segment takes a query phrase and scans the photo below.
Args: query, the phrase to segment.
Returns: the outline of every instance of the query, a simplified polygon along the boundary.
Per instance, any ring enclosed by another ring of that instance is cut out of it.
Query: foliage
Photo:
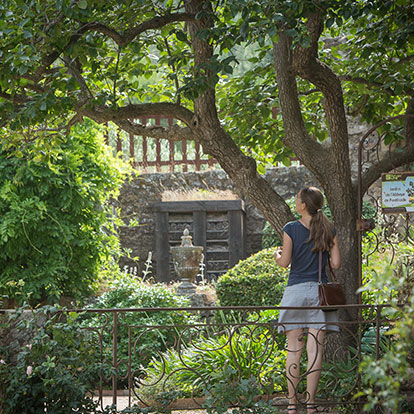
[[[337,401],[339,404],[343,403],[343,413],[355,413],[355,406],[352,404],[354,395],[359,386],[359,365],[361,357],[375,358],[376,352],[376,328],[370,324],[362,335],[360,346],[349,346],[344,357],[333,359],[323,362],[322,370],[318,388],[318,394],[320,398],[324,399]],[[379,348],[384,353],[389,347],[389,338],[386,336],[387,328],[380,328],[380,341]]]
[[[130,340],[129,335],[129,328],[131,328],[131,338],[133,370],[139,371],[141,365],[147,364],[153,356],[176,343],[178,337],[184,331],[189,332],[183,326],[194,322],[196,316],[184,311],[121,311],[122,309],[141,308],[166,308],[185,307],[189,305],[188,299],[177,295],[165,285],[148,283],[132,277],[125,273],[119,278],[112,282],[109,290],[97,298],[96,302],[86,308],[92,311],[82,315],[82,326],[94,328],[97,333],[100,327],[104,328],[102,334],[104,355],[107,359],[112,360],[113,339],[112,330],[105,327],[108,322],[108,318],[112,318],[112,313],[104,314],[94,313],[92,309],[119,309],[118,316],[118,329],[117,356],[119,360],[128,361]],[[125,367],[120,365],[120,375],[125,375]],[[113,321],[109,320],[111,327]],[[164,328],[151,328],[160,326]]]
[[[221,401],[222,404],[241,402],[244,397],[251,403],[253,398],[264,393],[269,394],[284,389],[285,383],[283,376],[286,352],[274,349],[273,331],[265,328],[261,329],[252,325],[243,327],[236,326],[224,334],[215,334],[209,331],[209,336],[203,336],[182,347],[179,353],[176,349],[169,349],[158,357],[153,359],[146,369],[146,377],[138,391],[139,395],[145,399],[151,399],[157,394],[178,390],[189,396],[208,396],[207,405],[214,405]]]
[[[275,248],[269,248],[261,251],[240,262],[226,273],[221,276],[216,285],[216,293],[221,306],[276,306],[280,303],[287,277],[287,271],[276,264],[274,257]]]
[[[9,128],[13,130],[47,122],[62,125],[70,114],[84,110],[78,103],[87,101],[108,110],[125,107],[131,103],[175,103],[178,95],[182,106],[191,110],[195,99],[210,87],[217,90],[217,106],[228,131],[241,148],[265,164],[283,160],[287,165],[294,149],[283,144],[284,129],[281,113],[273,114],[272,107],[277,107],[275,72],[272,59],[272,42],[277,42],[281,29],[290,36],[294,47],[310,48],[311,41],[307,20],[316,10],[312,0],[268,2],[234,1],[212,2],[212,7],[202,9],[196,18],[211,18],[212,27],[203,29],[197,36],[215,46],[215,53],[195,71],[191,40],[182,20],[178,18],[158,23],[151,32],[140,31],[138,36],[120,40],[115,34],[123,35],[124,30],[132,30],[144,22],[151,22],[154,17],[178,14],[184,11],[180,2],[141,1],[131,6],[131,2],[80,0],[73,8],[68,0],[61,1],[25,2],[4,1],[0,10],[1,27],[0,55],[2,59],[0,83],[0,107]],[[412,21],[413,7],[409,0],[396,2],[347,0],[341,2],[326,0],[319,3],[323,32],[319,45],[319,58],[339,76],[343,76],[344,106],[350,112],[357,111],[372,125],[387,116],[403,113],[413,87],[411,58],[413,30]],[[312,86],[308,80],[300,79],[298,85],[305,126],[312,137],[323,142],[328,136],[328,127],[323,116],[322,94],[319,90],[308,93]],[[402,131],[386,123],[381,128],[389,134],[388,139],[398,139]],[[6,134],[11,142],[19,141],[13,134]],[[52,134],[43,133],[54,140],[60,135]],[[53,22],[50,16],[59,16]]]
[[[397,318],[393,328],[384,334],[390,337],[391,347],[383,350],[381,357],[378,361],[373,353],[365,355],[360,366],[360,372],[362,372],[363,388],[359,396],[364,396],[368,400],[363,409],[368,412],[378,404],[394,413],[408,413],[404,407],[404,396],[401,391],[404,382],[412,379],[414,364],[413,332],[414,316],[414,297],[412,291],[408,301],[403,307],[399,306],[397,297],[388,297],[388,304],[392,306],[387,313],[389,317]],[[380,286],[389,286],[392,291],[398,291],[406,281],[393,272],[389,270],[377,275],[364,289],[377,291]]]
[[[72,296],[79,298],[90,294],[96,283],[99,273],[103,266],[110,266],[112,256],[116,256],[118,251],[118,239],[115,235],[115,218],[107,204],[110,197],[115,196],[124,178],[123,166],[108,153],[103,145],[103,138],[101,129],[89,121],[78,127],[47,154],[37,153],[36,142],[29,141],[19,152],[9,152],[4,146],[0,147],[0,168],[2,180],[0,186],[0,293],[20,303],[27,299],[33,304],[47,301],[54,302],[62,295]]]
[[[396,2],[373,1],[369,2],[353,0],[338,2],[329,0],[318,3],[319,10],[323,15],[323,30],[318,49],[318,58],[343,80],[344,105],[348,112],[361,114],[363,119],[374,125],[388,116],[401,113],[405,110],[413,84],[411,59],[413,31],[412,18],[414,10],[412,3],[407,0]],[[279,109],[275,97],[275,75],[272,60],[272,41],[278,43],[281,27],[291,38],[294,49],[311,47],[311,34],[307,25],[308,19],[315,11],[315,3],[311,1],[279,1],[277,6],[268,1],[259,3],[230,0],[225,3],[213,35],[223,50],[232,50],[237,62],[245,60],[234,44],[256,49],[256,54],[249,54],[248,59],[252,66],[239,75],[228,73],[218,92],[223,115],[234,140],[243,148],[264,164],[282,161],[287,165],[294,149],[287,147],[282,140],[285,133],[281,112],[272,113],[272,105]],[[304,75],[297,82],[304,124],[310,136],[324,142],[330,132],[323,117],[322,90],[312,91],[312,85]],[[381,127],[380,132],[387,132],[387,142],[401,139],[401,122],[393,125],[388,123]],[[239,118],[232,115],[241,113],[246,115]],[[225,38],[219,41],[220,34]]]
[[[362,298],[363,304],[394,304],[401,300],[401,292],[405,289],[404,285],[408,282],[407,278],[410,272],[409,262],[414,256],[414,246],[410,235],[407,240],[398,241],[399,234],[390,235],[389,230],[383,222],[383,218],[379,217],[376,219],[377,227],[364,235],[362,246],[362,259],[363,287],[360,291]]]
[[[10,314],[8,323],[9,329],[13,327],[15,336],[19,332],[24,338],[28,338],[28,343],[18,345],[11,343],[1,350],[0,376],[2,387],[2,401],[5,414],[39,414],[45,411],[52,414],[78,413],[89,414],[95,411],[97,405],[92,399],[89,393],[94,390],[99,382],[100,375],[110,369],[99,361],[99,357],[91,341],[91,336],[89,332],[80,328],[76,313],[59,313],[55,307],[43,307],[32,312],[20,309],[15,313]],[[65,321],[59,319],[66,315]]]
[[[371,125],[395,117],[392,122],[383,122],[378,131],[386,144],[398,143],[382,153],[380,161],[373,160],[362,173],[363,184],[368,186],[389,169],[406,165],[414,160],[411,136],[413,118],[402,118],[413,113],[413,26],[414,6],[410,0],[338,0],[259,1],[238,0],[184,1],[80,0],[74,3],[69,0],[22,1],[4,0],[0,6],[0,135],[8,149],[19,152],[27,139],[39,141],[38,150],[51,153],[70,125],[88,117],[102,123],[111,121],[128,133],[155,138],[185,137],[199,142],[207,154],[217,159],[241,192],[253,202],[279,232],[291,215],[284,202],[254,170],[263,173],[265,165],[281,161],[287,166],[293,153],[324,187],[340,237],[346,238],[343,249],[347,255],[352,281],[346,286],[348,295],[353,294],[357,281],[357,251],[356,232],[349,232],[355,225],[355,184],[352,179],[347,116],[358,116]],[[129,121],[156,113],[179,120],[173,128],[143,128]],[[340,270],[339,279],[345,280],[345,270]]]
[[[231,381],[231,377],[237,373],[234,369],[227,367],[221,372],[212,372],[212,384],[209,390],[209,394],[203,406],[206,410],[208,414],[226,414],[231,406],[236,405],[240,408],[231,410],[231,414],[265,414],[278,413],[277,409],[272,407],[270,402],[266,402],[262,400],[257,401],[257,396],[260,395],[260,387],[256,378],[252,376],[246,379],[243,378],[237,381]]]

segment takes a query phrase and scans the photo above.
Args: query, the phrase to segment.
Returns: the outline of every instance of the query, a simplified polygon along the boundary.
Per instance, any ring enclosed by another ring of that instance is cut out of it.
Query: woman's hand
[[[283,248],[282,246],[278,246],[276,249],[275,254],[274,252],[274,257],[276,261],[280,258],[282,254],[282,250]]]

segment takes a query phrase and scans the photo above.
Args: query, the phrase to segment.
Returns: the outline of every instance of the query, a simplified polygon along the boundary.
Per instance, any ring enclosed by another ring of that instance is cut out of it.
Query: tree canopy
[[[130,133],[169,139],[193,139],[201,143],[205,152],[216,158],[235,184],[279,231],[292,216],[286,204],[257,171],[261,163],[286,162],[293,153],[315,175],[326,195],[338,232],[344,256],[344,273],[356,276],[347,285],[348,293],[355,293],[357,266],[356,207],[357,203],[357,185],[350,166],[347,116],[357,116],[373,125],[391,117],[413,114],[414,6],[410,0],[265,0],[261,1],[239,0],[128,0],[121,2],[117,0],[4,0],[0,6],[0,109],[2,138],[9,148],[16,150],[29,140],[40,140],[52,149],[55,142],[62,140],[70,127],[86,118],[102,123],[111,121]],[[380,161],[371,165],[363,174],[364,192],[384,172],[414,161],[414,118],[404,117],[383,124],[379,130],[387,143],[398,142],[403,150],[387,152]],[[179,121],[173,128],[158,127],[149,129],[133,122],[134,118],[153,114],[172,116]],[[249,50],[249,66],[243,66],[246,48]]]

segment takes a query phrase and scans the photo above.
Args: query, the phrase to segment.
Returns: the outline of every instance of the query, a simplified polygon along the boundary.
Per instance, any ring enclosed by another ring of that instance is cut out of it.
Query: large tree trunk
[[[220,165],[226,172],[235,185],[261,212],[264,216],[275,228],[279,235],[284,224],[294,217],[284,201],[257,172],[256,163],[253,159],[244,155],[231,138],[221,126],[216,109],[215,91],[211,88],[200,95],[195,101],[194,109],[196,114],[191,128],[206,153],[216,158]],[[200,65],[210,59],[213,53],[213,47],[207,42],[198,38],[197,33],[211,23],[206,19],[200,19],[188,23],[193,46],[195,59],[195,77],[204,75],[197,72]],[[187,12],[196,15],[205,4],[203,1],[193,0],[187,0],[185,3]],[[207,72],[207,76],[211,75]]]
[[[343,260],[342,268],[338,273],[339,279],[345,283],[348,302],[353,304],[356,300],[355,293],[358,287],[358,253],[356,223],[356,192],[351,183],[347,128],[341,88],[338,78],[326,67],[322,67],[312,51],[302,50],[294,57],[291,50],[290,39],[281,33],[280,42],[274,46],[275,65],[281,109],[286,133],[285,143],[295,150],[297,156],[319,181],[330,205],[340,241]],[[280,234],[285,223],[293,218],[292,214],[284,201],[258,173],[254,160],[244,155],[222,127],[217,114],[214,89],[208,89],[195,100],[195,117],[190,127],[205,151],[215,157],[239,190],[252,202]],[[301,114],[295,77],[298,71],[318,85],[326,93],[325,106],[331,132],[331,145],[326,148],[313,140],[306,131]],[[195,76],[210,76],[208,72],[198,73],[198,67],[212,57],[213,47],[207,42],[197,37],[197,32],[210,25],[209,19],[199,19],[188,23],[195,57]],[[186,13],[197,14],[206,3],[196,0],[186,0]],[[315,41],[319,35],[318,28],[320,16],[316,15],[312,22]],[[325,71],[321,77],[320,70]]]
[[[274,61],[278,86],[280,103],[286,134],[284,140],[287,145],[294,149],[297,156],[308,169],[313,173],[320,183],[330,206],[335,226],[337,230],[343,260],[341,268],[338,272],[338,278],[344,282],[348,303],[356,303],[356,291],[358,287],[358,244],[356,228],[357,211],[356,192],[352,185],[350,170],[347,127],[342,94],[339,79],[326,67],[320,64],[311,49],[307,50],[296,51],[294,56],[291,46],[291,39],[282,33],[279,37],[279,42],[274,45]],[[324,106],[328,116],[331,142],[329,146],[323,146],[314,141],[306,131],[301,113],[296,82],[296,77],[298,72],[316,85],[323,91],[325,97]]]

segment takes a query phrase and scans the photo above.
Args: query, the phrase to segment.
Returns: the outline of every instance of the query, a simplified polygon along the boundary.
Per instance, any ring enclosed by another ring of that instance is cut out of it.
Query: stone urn
[[[203,246],[193,246],[192,242],[192,238],[189,233],[189,230],[186,228],[183,233],[181,245],[177,246],[171,248],[172,258],[175,270],[181,282],[177,288],[177,295],[193,295],[196,291],[196,285],[194,284],[195,278],[198,272],[203,253]]]

